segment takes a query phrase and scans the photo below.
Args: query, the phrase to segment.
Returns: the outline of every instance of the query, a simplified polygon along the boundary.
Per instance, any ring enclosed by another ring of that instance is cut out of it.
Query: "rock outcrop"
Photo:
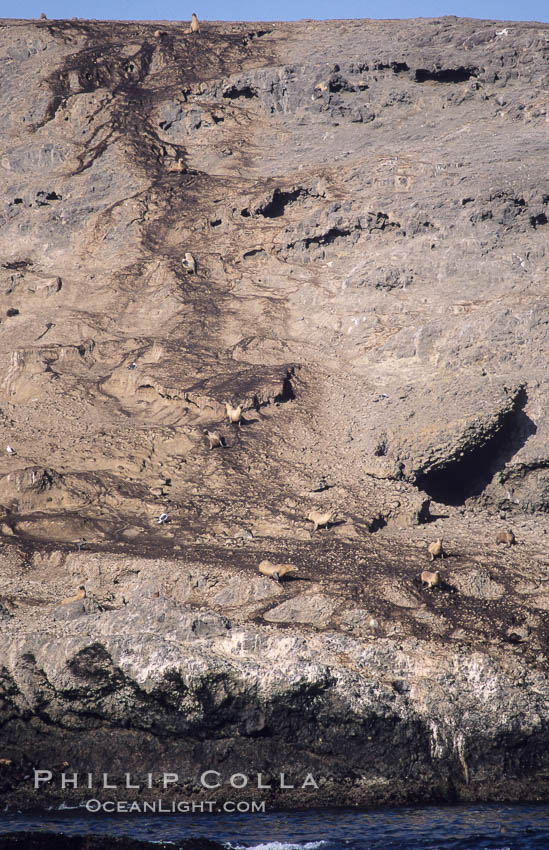
[[[201,23],[200,34],[189,36],[180,23],[0,20],[0,106],[0,430],[0,792],[3,802],[33,807],[105,794],[124,799],[159,797],[142,777],[177,772],[165,799],[255,799],[286,807],[439,800],[546,799],[549,791],[549,425],[547,419],[549,181],[546,166],[549,24],[444,19],[275,23]],[[116,790],[60,787],[61,772],[111,776]],[[421,587],[428,543],[443,538],[439,586]],[[257,573],[262,559],[298,567],[281,585]],[[337,512],[335,524],[311,533],[312,510]],[[495,534],[512,527],[518,545],[498,548]],[[204,429],[220,432],[225,448],[210,451]],[[33,768],[52,771],[52,781],[32,788]],[[227,422],[225,404],[244,406],[241,422]],[[204,770],[219,771],[219,787],[200,783]],[[124,788],[124,773],[138,776],[139,789]],[[250,777],[242,788],[230,784],[234,773]],[[83,585],[86,598],[63,605]]]

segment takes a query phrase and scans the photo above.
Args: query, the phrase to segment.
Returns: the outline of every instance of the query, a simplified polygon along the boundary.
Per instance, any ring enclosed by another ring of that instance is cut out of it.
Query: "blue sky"
[[[49,18],[67,18],[76,17],[105,19],[188,20],[192,11],[197,11],[200,20],[294,20],[302,18],[324,19],[329,18],[394,18],[433,17],[448,15],[504,20],[526,20],[549,21],[549,3],[545,0],[525,0],[519,3],[508,0],[419,0],[386,0],[382,3],[366,2],[362,0],[298,0],[280,0],[276,3],[258,2],[246,0],[188,0],[186,4],[178,0],[0,0],[0,17],[36,18],[44,11]]]

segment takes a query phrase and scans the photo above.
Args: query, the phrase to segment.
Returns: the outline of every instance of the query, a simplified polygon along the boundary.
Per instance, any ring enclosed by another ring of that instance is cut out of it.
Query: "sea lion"
[[[442,540],[440,538],[435,541],[429,544],[428,549],[430,556],[430,560],[433,561],[437,557],[443,558],[445,553],[444,552],[442,544]]]
[[[430,588],[440,585],[440,576],[439,571],[432,572],[430,571],[423,571],[421,574],[421,578],[422,586],[426,585]]]
[[[210,449],[213,449],[217,447],[225,447],[224,438],[217,432],[211,432],[207,429],[204,429],[204,433],[206,436],[209,442]]]
[[[516,543],[516,539],[513,531],[509,529],[510,530],[504,531],[499,531],[496,535],[495,540],[496,544],[504,544],[508,547]]]
[[[318,510],[312,510],[307,517],[307,520],[313,522],[313,534],[320,527],[326,527],[335,521],[336,511],[330,510],[326,512],[322,512]]]
[[[194,257],[190,252],[186,252],[183,261],[183,265],[189,273],[194,274],[196,271],[196,262]]]
[[[170,163],[167,169],[168,173],[181,173],[185,172],[185,167],[181,159],[177,159]],[[185,267],[185,260],[189,263],[191,259],[194,263],[194,260],[191,254],[186,253],[183,263]],[[188,261],[187,258],[191,258]]]
[[[241,403],[238,407],[234,408],[232,406],[228,401],[225,405],[226,413],[227,417],[230,424],[238,424],[239,428],[241,425],[242,415],[242,411],[243,407]]]
[[[66,605],[75,602],[77,602],[85,598],[86,598],[86,591],[84,585],[80,586],[76,595],[63,599],[61,603],[62,605]]]
[[[274,564],[268,560],[263,560],[258,567],[259,572],[264,575],[270,577],[279,582],[288,574],[299,571],[297,567],[291,564]]]

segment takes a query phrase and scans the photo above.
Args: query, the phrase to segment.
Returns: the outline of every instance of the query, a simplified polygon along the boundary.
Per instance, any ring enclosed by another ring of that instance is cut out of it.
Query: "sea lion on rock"
[[[204,429],[204,433],[208,439],[209,443],[210,450],[219,447],[225,447],[225,442],[223,437],[217,432],[211,432],[207,429]]]
[[[320,527],[327,527],[332,523],[333,523],[336,517],[336,511],[332,510],[326,512],[322,512],[318,510],[313,510],[308,514],[307,519],[313,523],[313,534]]]
[[[186,252],[182,264],[187,271],[193,275],[196,271],[196,262],[194,256],[190,252]],[[177,170],[181,170],[178,167]]]
[[[77,602],[85,598],[86,598],[86,591],[84,585],[80,586],[76,595],[63,599],[61,603],[63,605],[67,605],[72,603]]]
[[[435,558],[439,557],[443,558],[445,553],[444,552],[442,544],[442,540],[440,538],[435,541],[429,544],[428,551],[430,555],[430,559],[432,562]]]
[[[274,564],[268,560],[263,560],[258,567],[259,572],[264,575],[272,578],[278,582],[282,580],[283,577],[290,573],[297,572],[298,568],[291,564]]]
[[[225,405],[226,413],[229,423],[234,424],[238,424],[239,428],[241,425],[242,415],[242,411],[243,407],[241,403],[238,407],[234,408],[232,406],[228,401]]]
[[[513,531],[509,529],[510,530],[504,531],[499,531],[496,535],[495,540],[496,544],[504,544],[508,547],[516,543],[516,539]]]
[[[190,27],[184,30],[184,34],[199,33],[200,31],[200,26],[196,15],[193,11]]]
[[[177,159],[170,163],[167,169],[168,173],[182,173],[186,171],[185,166],[181,159]],[[194,272],[195,268],[193,270],[192,265],[193,259],[191,254],[188,252],[185,254],[185,258],[183,262],[184,267],[189,271]]]
[[[440,585],[440,576],[439,571],[432,572],[430,571],[423,571],[421,574],[421,578],[422,586],[426,585],[430,588]]]

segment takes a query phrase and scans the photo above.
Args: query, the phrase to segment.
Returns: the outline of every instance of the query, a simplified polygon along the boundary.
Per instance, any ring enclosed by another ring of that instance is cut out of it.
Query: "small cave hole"
[[[442,69],[430,71],[426,69],[416,69],[415,74],[415,81],[419,83],[430,81],[445,83],[458,83],[465,82],[472,78],[478,77],[478,69],[474,68],[461,66],[462,67],[451,69]]]
[[[387,525],[387,519],[382,515],[380,514],[372,520],[369,524],[368,529],[370,533],[376,533]]]
[[[18,260],[16,261],[9,262],[2,264],[2,267],[9,270],[21,270],[33,265],[33,262],[29,260]]]
[[[530,222],[531,226],[535,229],[539,226],[545,225],[548,221],[547,216],[543,213],[538,214],[538,215],[530,217]]]
[[[217,227],[221,225],[222,224],[222,220],[220,219],[210,220],[210,225],[213,227]]]
[[[486,440],[484,444],[472,450],[460,458],[450,463],[446,467],[418,476],[416,485],[435,501],[446,505],[457,506],[463,505],[468,499],[478,497],[490,483],[498,471],[502,471],[515,454],[523,447],[529,437],[537,432],[536,426],[523,410],[527,400],[527,391],[523,389],[517,396],[513,410],[506,414],[499,430]]]
[[[62,196],[53,191],[51,192],[39,191],[36,195],[36,202],[38,206],[48,205],[50,201],[61,200]]]
[[[281,217],[284,213],[287,205],[291,204],[307,193],[304,189],[299,188],[291,192],[286,192],[277,188],[274,192],[271,201],[257,211],[264,217],[271,218]]]
[[[273,30],[258,30],[260,31],[251,32],[245,35],[242,40],[242,44],[246,45],[250,43],[255,39],[263,37],[265,35],[270,34]]]
[[[232,99],[236,99],[240,97],[243,97],[247,99],[250,99],[258,96],[257,91],[253,89],[249,86],[245,86],[241,88],[236,87],[238,86],[233,85],[222,94],[224,98]]]
[[[339,228],[339,227],[330,228],[326,233],[304,239],[303,241],[305,248],[309,248],[312,245],[329,245],[333,243],[338,239],[347,237],[351,235],[351,231]],[[384,229],[382,227],[376,229]]]
[[[15,308],[8,308],[6,312],[7,317],[12,317],[16,316],[20,314],[19,310]]]
[[[387,446],[386,441],[383,439],[379,441],[374,450],[374,455],[378,457],[384,457],[387,453]]]

